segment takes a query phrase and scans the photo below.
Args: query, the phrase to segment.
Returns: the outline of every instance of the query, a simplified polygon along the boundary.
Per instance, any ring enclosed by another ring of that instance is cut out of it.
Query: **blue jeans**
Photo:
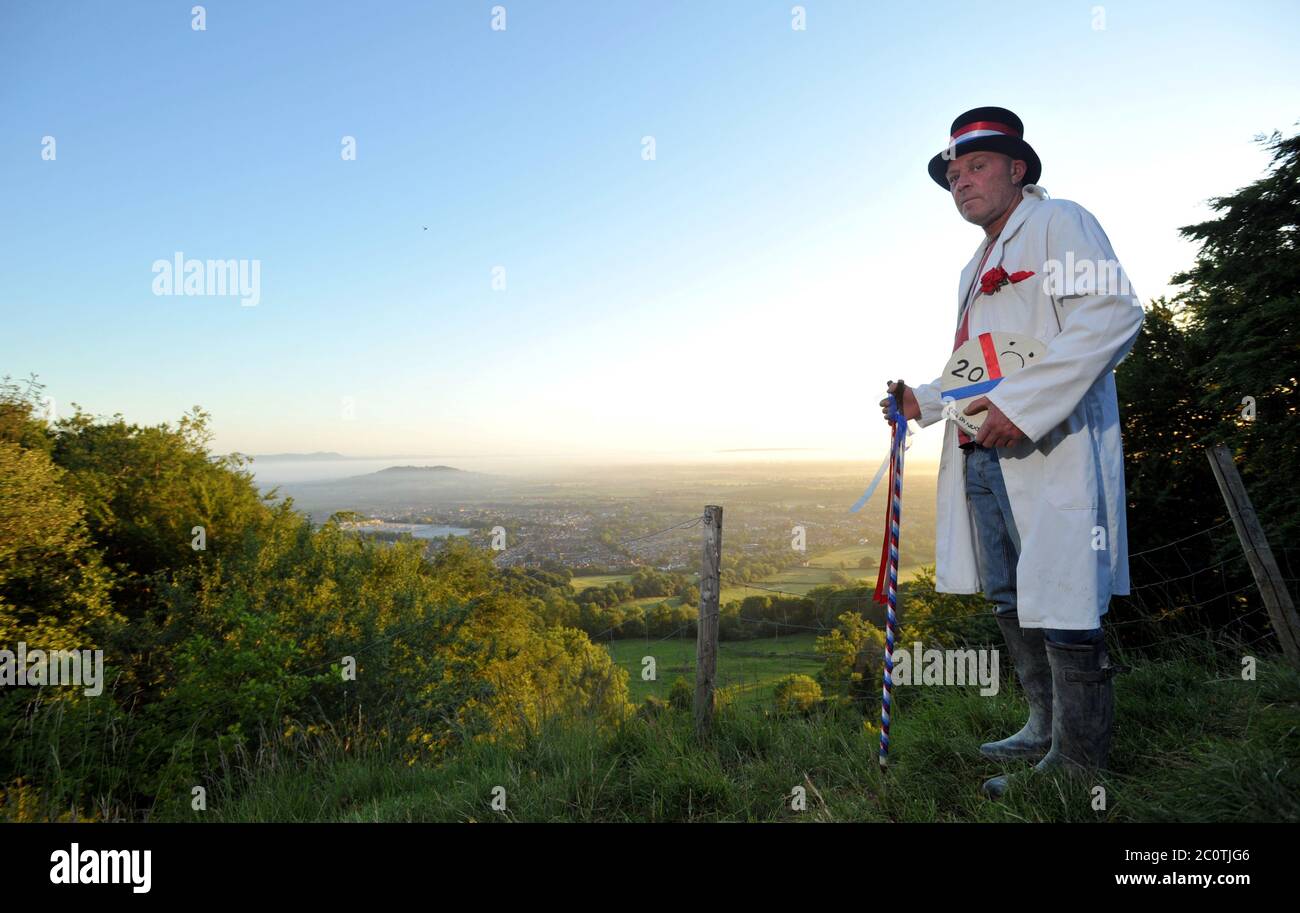
[[[986,597],[994,603],[994,612],[1000,614],[1016,614],[1016,570],[1020,549],[1020,541],[1000,465],[998,449],[977,446],[967,451],[965,458],[966,491],[973,509],[979,548],[980,573]],[[1094,643],[1101,639],[1101,627],[1088,630],[1044,629],[1045,639],[1055,643],[1075,644]]]

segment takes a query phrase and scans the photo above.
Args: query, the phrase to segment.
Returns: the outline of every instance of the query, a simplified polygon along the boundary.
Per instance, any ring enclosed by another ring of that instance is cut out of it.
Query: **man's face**
[[[1021,194],[1021,189],[1014,184],[1024,176],[1026,164],[1001,153],[989,151],[979,151],[960,156],[949,163],[946,173],[948,184],[959,213],[968,221],[983,227],[997,220]]]

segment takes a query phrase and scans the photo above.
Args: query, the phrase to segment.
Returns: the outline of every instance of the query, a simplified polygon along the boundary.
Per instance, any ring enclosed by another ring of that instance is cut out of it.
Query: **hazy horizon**
[[[443,455],[355,456],[342,455],[336,459],[269,459],[251,454],[253,461],[248,467],[261,486],[333,480],[368,474],[395,466],[407,465],[418,466],[448,465],[457,470],[516,478],[562,478],[640,469],[671,468],[681,470],[739,467],[763,467],[775,472],[788,470],[806,473],[819,470],[836,475],[862,474],[864,489],[879,464],[879,459],[825,456],[796,459],[727,459],[724,454],[710,460],[707,454],[683,453],[675,459],[665,453],[653,459],[636,453],[594,461],[590,455],[552,456],[548,458],[531,455],[480,455],[468,458]],[[918,459],[907,464],[913,471],[932,472],[937,470],[937,461]]]

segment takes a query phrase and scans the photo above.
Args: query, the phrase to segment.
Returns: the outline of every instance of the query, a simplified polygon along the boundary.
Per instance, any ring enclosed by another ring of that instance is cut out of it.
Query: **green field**
[[[865,574],[869,571],[858,569],[858,563],[865,557],[869,559],[872,573],[874,572],[880,557],[880,546],[878,545],[852,546],[846,547],[832,551],[811,559],[809,564],[819,568],[839,568],[840,563],[844,562],[848,567],[844,572],[851,574],[857,572]]]
[[[740,600],[753,595],[761,595],[768,589],[803,595],[818,586],[832,585],[832,575],[838,571],[864,585],[874,586],[877,574],[874,563],[879,558],[879,546],[849,546],[809,559],[809,567],[792,567],[756,582],[754,586],[738,585],[724,586],[720,595],[721,604]],[[602,587],[617,581],[629,582],[632,575],[586,575],[573,577],[570,585],[578,592],[594,587]],[[665,601],[674,605],[679,601],[673,597],[643,597],[624,604],[647,605]],[[899,575],[900,583],[908,581],[919,568],[920,564],[900,567]],[[869,569],[859,569],[856,564],[865,556],[869,556],[874,565]],[[690,579],[698,581],[698,574],[692,574]],[[840,569],[841,561],[848,567]]]
[[[632,575],[588,575],[584,576],[576,576],[571,579],[570,584],[577,593],[586,589],[596,587],[603,587],[615,582],[627,582],[632,579]]]
[[[755,595],[763,595],[766,590],[759,587],[800,595],[804,595],[815,587],[832,585],[832,577],[837,571],[862,585],[875,586],[877,569],[860,569],[855,566],[864,553],[873,552],[873,560],[879,556],[878,548],[858,547],[841,549],[810,560],[810,566],[788,568],[775,575],[756,581],[754,586],[740,585],[723,586],[720,598],[722,604]],[[899,583],[909,581],[921,565],[899,567]],[[840,560],[850,566],[844,569],[839,568]]]
[[[717,665],[717,687],[721,688],[736,687],[736,704],[772,701],[774,684],[786,674],[799,673],[814,676],[821,666],[821,659],[814,654],[815,633],[803,633],[743,641],[724,641],[720,643]],[[695,679],[695,640],[693,636],[685,639],[656,640],[630,639],[601,643],[611,653],[616,664],[629,672],[630,697],[633,702],[641,704],[649,694],[667,700],[672,685],[678,676],[684,677],[693,690]],[[655,658],[657,681],[642,681],[642,661],[647,655]]]

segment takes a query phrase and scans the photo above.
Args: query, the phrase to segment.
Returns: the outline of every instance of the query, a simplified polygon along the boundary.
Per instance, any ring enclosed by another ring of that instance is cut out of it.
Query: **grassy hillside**
[[[544,726],[513,752],[485,742],[468,746],[443,767],[399,765],[383,747],[347,750],[331,739],[307,760],[264,757],[243,774],[232,764],[206,812],[164,811],[162,817],[216,821],[770,821],[1300,821],[1300,675],[1277,662],[1261,661],[1257,682],[1242,681],[1233,655],[1199,647],[1160,662],[1135,661],[1135,669],[1117,680],[1117,727],[1112,772],[1097,780],[1107,791],[1107,810],[1093,811],[1086,783],[1044,778],[993,803],[978,794],[980,781],[1002,769],[978,755],[980,741],[1012,732],[1023,722],[1023,705],[1011,687],[988,699],[961,688],[899,689],[892,766],[882,776],[876,761],[877,734],[852,707],[783,718],[749,701],[722,711],[709,744],[696,742],[689,713],[677,710],[635,718],[611,733],[580,725]],[[806,787],[807,811],[791,811],[789,797],[794,786]],[[507,811],[493,811],[488,804],[495,786],[505,788]]]

